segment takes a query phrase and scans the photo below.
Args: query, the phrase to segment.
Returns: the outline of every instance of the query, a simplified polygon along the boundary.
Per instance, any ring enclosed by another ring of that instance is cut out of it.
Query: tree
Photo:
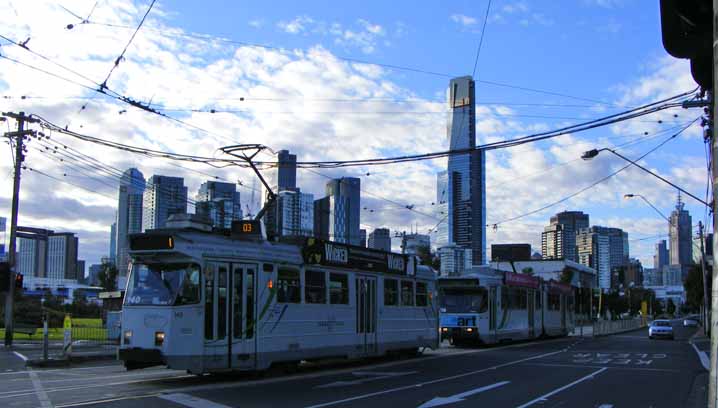
[[[113,291],[117,289],[117,284],[118,270],[114,265],[109,263],[102,264],[102,268],[98,276],[101,285],[105,291]]]
[[[684,286],[686,293],[686,305],[691,311],[696,312],[700,310],[703,304],[703,277],[701,267],[695,264],[690,266],[688,273],[684,282]]]
[[[573,280],[574,272],[573,270],[565,266],[561,273],[559,280],[563,283],[571,284]]]
[[[427,265],[431,266],[432,264],[432,257],[431,252],[429,247],[425,246],[418,246],[416,249],[416,256],[418,256],[422,265]]]

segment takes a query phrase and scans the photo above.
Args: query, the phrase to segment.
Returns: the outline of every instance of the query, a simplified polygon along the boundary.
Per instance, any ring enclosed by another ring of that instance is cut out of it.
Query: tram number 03
[[[252,224],[248,223],[246,223],[242,225],[242,232],[249,233],[251,233],[253,229],[253,228]]]

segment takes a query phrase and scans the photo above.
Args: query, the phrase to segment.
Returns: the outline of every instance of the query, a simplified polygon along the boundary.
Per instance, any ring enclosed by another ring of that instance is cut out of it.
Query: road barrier
[[[642,328],[647,326],[647,319],[643,317],[623,320],[600,320],[593,322],[593,329],[592,334],[594,337],[598,336],[602,336],[630,331]]]

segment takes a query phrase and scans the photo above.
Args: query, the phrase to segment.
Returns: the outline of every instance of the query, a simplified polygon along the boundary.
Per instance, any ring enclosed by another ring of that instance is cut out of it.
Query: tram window
[[[509,307],[509,290],[507,287],[503,286],[501,288],[501,305],[502,309],[508,309]]]
[[[212,340],[214,337],[214,330],[213,332],[214,323],[213,319],[214,315],[213,307],[214,303],[214,275],[216,268],[214,265],[209,264],[205,269],[205,339]]]
[[[317,271],[307,270],[305,277],[305,297],[306,303],[319,304],[326,304],[326,290],[325,273],[321,271]]]
[[[389,306],[398,306],[398,281],[394,279],[384,279],[384,305]]]
[[[539,291],[535,293],[535,306],[536,310],[540,310],[542,306],[542,297],[543,293]]]
[[[402,280],[401,283],[401,306],[414,306],[414,282],[410,281],[406,281]]]
[[[254,297],[254,285],[255,271],[253,267],[251,267],[246,269],[246,284],[245,288],[246,298],[246,320],[247,318],[245,337],[246,339],[250,339],[254,337],[255,316],[254,311],[254,306],[255,302]]]
[[[513,288],[511,291],[511,309],[522,310],[527,309],[527,291],[524,289]]]
[[[556,310],[556,311],[560,310],[560,303],[561,305],[560,299],[560,295],[558,294],[549,294],[548,297],[548,309],[551,310]]]
[[[228,271],[226,266],[220,266],[219,269],[217,282],[218,292],[218,314],[218,328],[217,339],[224,339],[227,334],[227,298],[228,292],[227,283]]]
[[[416,285],[416,306],[421,306],[419,307],[427,306],[428,302],[427,300],[428,298],[427,288],[426,283],[422,282],[417,282]]]
[[[348,289],[348,279],[347,275],[343,274],[334,273],[330,273],[329,281],[330,303],[333,304],[349,304]]]
[[[279,268],[277,282],[277,302],[284,303],[301,303],[300,282],[299,271],[294,269],[284,268]]]

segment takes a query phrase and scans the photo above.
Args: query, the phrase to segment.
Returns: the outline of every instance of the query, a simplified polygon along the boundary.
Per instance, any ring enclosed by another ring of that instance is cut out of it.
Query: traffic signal
[[[704,89],[712,89],[713,77],[713,0],[660,0],[662,39],[665,50],[672,56],[678,58],[686,58],[691,60],[691,72],[695,81]]]
[[[24,279],[23,274],[17,273],[15,277],[15,289],[18,290],[22,290],[23,286],[23,281]]]
[[[5,262],[0,262],[0,293],[4,292],[8,292],[9,288],[10,280],[10,270],[9,263]]]

